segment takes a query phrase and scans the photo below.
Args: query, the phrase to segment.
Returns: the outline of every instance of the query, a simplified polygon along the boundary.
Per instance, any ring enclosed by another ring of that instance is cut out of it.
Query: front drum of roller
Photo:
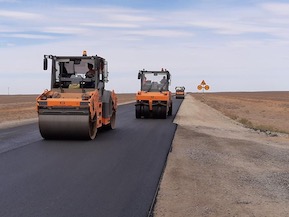
[[[94,139],[97,133],[96,120],[92,120],[86,115],[39,115],[39,129],[42,137],[46,139],[81,139],[85,140]]]

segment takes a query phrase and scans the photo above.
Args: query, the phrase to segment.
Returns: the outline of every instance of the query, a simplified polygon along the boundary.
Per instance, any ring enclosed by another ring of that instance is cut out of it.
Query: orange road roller
[[[185,97],[185,87],[183,86],[177,86],[176,88],[175,86],[176,94],[175,92],[176,96],[175,94],[176,99],[184,99]]]
[[[46,90],[36,99],[37,103],[37,107],[39,128],[41,135],[44,139],[80,139],[91,140],[95,138],[99,128],[103,128],[114,129],[116,116],[117,104],[117,98],[114,91],[105,90],[105,85],[108,81],[108,65],[106,60],[98,55],[88,57],[85,50],[82,56],[62,56],[44,55],[43,69],[46,70],[49,68],[51,69],[51,86],[50,90]]]
[[[169,90],[169,86],[171,77],[169,70],[163,69],[159,71],[154,71],[140,70],[138,74],[138,79],[140,79],[141,85],[140,92],[139,90],[136,94],[135,115],[137,119],[142,118],[151,118],[166,119],[168,115],[172,115],[172,95]]]

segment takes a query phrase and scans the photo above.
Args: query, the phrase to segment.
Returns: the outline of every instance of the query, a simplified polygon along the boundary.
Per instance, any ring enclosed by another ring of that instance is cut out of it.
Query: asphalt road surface
[[[135,119],[134,104],[118,106],[116,130],[99,132],[95,140],[89,141],[53,141],[43,140],[39,133],[37,123],[8,129],[0,129],[0,217],[44,217],[59,216],[63,217],[118,216],[124,217],[128,216],[135,217],[147,216],[150,208],[169,152],[176,128],[173,120],[182,100],[173,100],[173,116],[163,120],[143,119]]]

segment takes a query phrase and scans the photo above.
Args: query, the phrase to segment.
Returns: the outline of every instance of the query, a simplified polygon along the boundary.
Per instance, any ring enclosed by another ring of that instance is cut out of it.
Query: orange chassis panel
[[[171,100],[171,92],[169,91],[158,92],[154,92],[138,91],[136,95],[136,101],[148,101],[149,103],[149,109],[152,110],[152,106],[154,101],[165,101],[170,102],[167,104],[170,104]]]

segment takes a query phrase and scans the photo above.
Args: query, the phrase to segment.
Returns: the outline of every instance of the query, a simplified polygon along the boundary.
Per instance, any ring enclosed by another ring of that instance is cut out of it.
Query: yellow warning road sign
[[[204,90],[202,91],[206,90],[209,90],[210,89],[209,84],[208,86],[204,80],[202,80],[201,84],[197,86],[198,91],[199,90]]]

